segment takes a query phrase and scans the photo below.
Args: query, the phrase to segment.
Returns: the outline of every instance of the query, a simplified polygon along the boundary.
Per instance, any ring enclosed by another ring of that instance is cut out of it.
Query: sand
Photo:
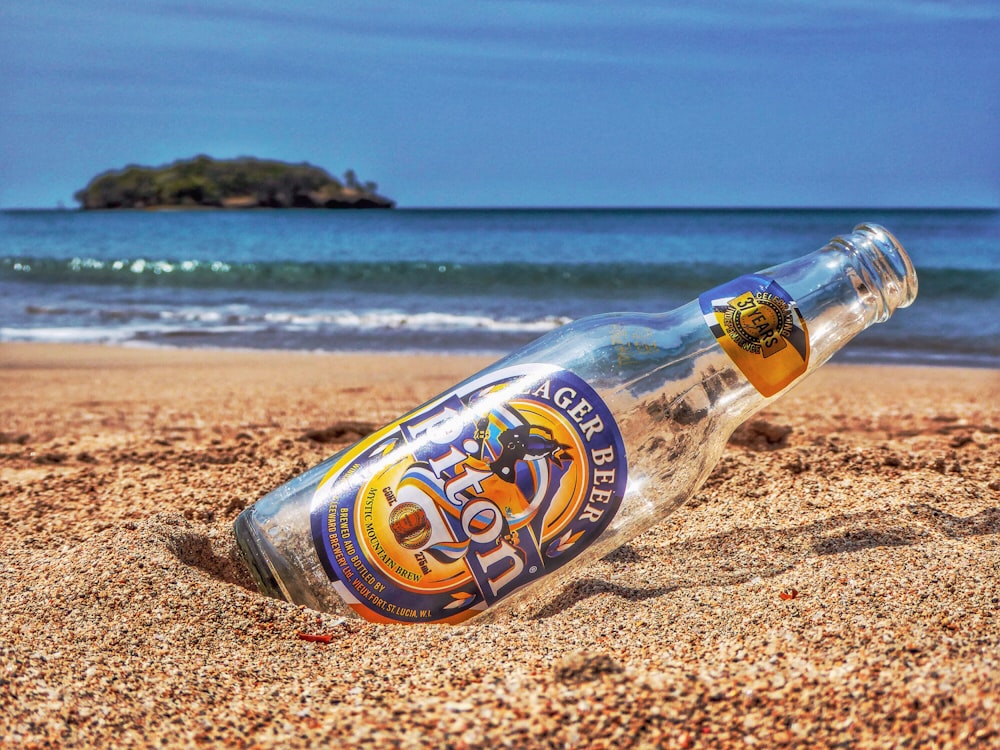
[[[263,747],[802,747],[997,746],[1000,732],[1000,371],[828,365],[737,433],[705,487],[671,518],[582,572],[558,593],[525,604],[487,625],[390,627],[334,618],[259,595],[241,567],[229,529],[234,517],[256,498],[363,434],[488,364],[482,357],[184,351],[4,344],[0,346],[0,744],[13,747],[206,746]]]

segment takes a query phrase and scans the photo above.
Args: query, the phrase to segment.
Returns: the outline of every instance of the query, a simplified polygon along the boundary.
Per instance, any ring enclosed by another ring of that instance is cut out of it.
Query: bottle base
[[[262,593],[273,598],[288,601],[277,577],[269,564],[254,526],[253,517],[254,507],[245,509],[237,518],[233,527],[240,553],[258,588]]]

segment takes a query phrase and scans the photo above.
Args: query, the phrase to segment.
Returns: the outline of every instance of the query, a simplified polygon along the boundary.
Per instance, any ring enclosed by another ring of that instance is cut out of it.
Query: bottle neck
[[[879,225],[861,224],[851,234],[835,238],[818,251],[763,271],[764,275],[773,276],[793,297],[806,323],[811,347],[809,371],[823,364],[851,339],[873,324],[887,320],[896,309],[910,305],[917,295],[917,278],[911,262],[905,251],[893,235]]]

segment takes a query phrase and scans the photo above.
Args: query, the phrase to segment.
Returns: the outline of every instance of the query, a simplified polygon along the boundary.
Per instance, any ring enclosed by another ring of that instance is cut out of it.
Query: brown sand
[[[404,627],[338,621],[255,593],[236,559],[229,524],[247,504],[369,429],[393,418],[487,363],[473,358],[198,352],[3,344],[0,348],[0,519],[3,524],[0,597],[0,744],[22,747],[194,746],[565,747],[968,747],[1000,744],[1000,371],[827,366],[738,433],[706,487],[669,520],[586,570],[562,591],[485,625]],[[332,636],[329,644],[301,640],[298,633]]]

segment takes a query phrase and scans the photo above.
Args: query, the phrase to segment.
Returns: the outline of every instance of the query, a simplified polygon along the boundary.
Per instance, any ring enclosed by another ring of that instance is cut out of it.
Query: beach
[[[7,342],[0,345],[0,515],[2,523],[0,646],[0,745],[14,747],[549,747],[991,747],[1000,743],[1000,370],[830,363],[738,430],[707,484],[670,518],[583,571],[555,594],[521,604],[486,625],[396,626],[347,621],[259,595],[242,566],[230,529],[237,514],[268,491],[491,362],[490,355],[330,353],[111,347]]]

